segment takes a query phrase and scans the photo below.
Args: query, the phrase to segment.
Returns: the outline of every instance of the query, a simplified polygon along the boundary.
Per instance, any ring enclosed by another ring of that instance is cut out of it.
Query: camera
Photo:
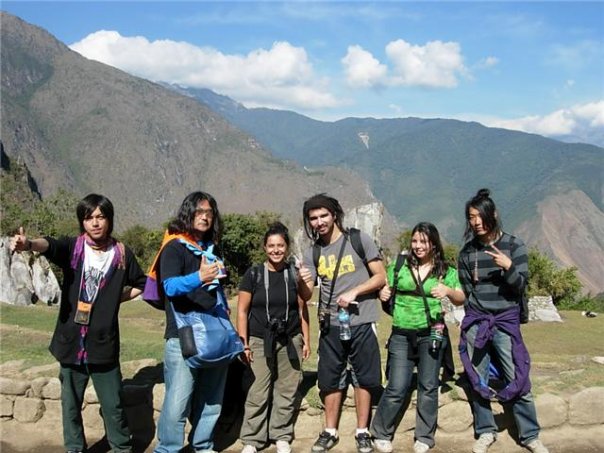
[[[279,336],[284,335],[286,332],[286,323],[284,319],[280,319],[272,318],[269,321],[269,329]]]
[[[264,350],[265,358],[272,359],[273,357],[277,341],[282,342],[287,338],[286,333],[286,321],[283,319],[269,318],[268,323],[268,327],[265,332],[264,339]]]
[[[329,332],[331,315],[328,309],[320,309],[318,313],[319,323],[320,330],[322,334],[326,334]]]

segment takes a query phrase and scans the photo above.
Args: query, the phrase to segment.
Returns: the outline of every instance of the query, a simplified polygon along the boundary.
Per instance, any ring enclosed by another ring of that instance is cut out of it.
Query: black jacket
[[[107,282],[99,291],[92,310],[85,346],[88,356],[88,364],[107,364],[119,362],[120,345],[118,315],[122,294],[124,287],[129,286],[140,289],[144,288],[146,277],[130,249],[125,246],[125,269],[115,269]],[[71,259],[77,238],[64,238],[56,239],[45,237],[49,244],[49,248],[44,254],[49,260],[61,268],[63,272],[62,294],[59,314],[56,326],[49,348],[53,356],[60,362],[66,364],[73,364],[78,363],[77,355],[80,350],[80,330],[82,326],[73,322],[77,306],[83,265],[81,261],[75,271],[71,267]]]

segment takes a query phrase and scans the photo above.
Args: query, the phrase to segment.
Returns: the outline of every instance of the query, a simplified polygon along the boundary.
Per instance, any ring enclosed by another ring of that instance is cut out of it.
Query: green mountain
[[[538,207],[554,199],[563,212],[556,219],[555,229],[573,232],[578,221],[556,197],[573,191],[585,196],[565,198],[568,208],[578,203],[584,207],[583,211],[602,214],[604,207],[603,193],[604,149],[593,145],[564,143],[537,135],[486,127],[478,123],[453,120],[408,118],[394,119],[349,118],[334,122],[316,121],[293,112],[264,109],[248,109],[230,99],[207,90],[172,88],[197,99],[252,135],[277,157],[294,161],[310,168],[332,165],[350,169],[363,176],[374,194],[401,224],[411,226],[423,219],[435,223],[450,242],[462,243],[465,202],[481,187],[490,187],[507,230],[528,232],[525,226],[543,214]],[[557,244],[544,244],[540,237],[550,237],[541,229],[530,234],[531,243],[540,245],[563,265],[576,264],[584,275],[591,275],[589,289],[595,292],[604,291],[604,260],[590,260],[596,266],[586,270],[571,249],[572,237],[564,248]],[[582,222],[581,240],[590,244],[586,251],[590,256],[604,256],[604,246],[601,237],[604,221],[596,214],[593,224]]]

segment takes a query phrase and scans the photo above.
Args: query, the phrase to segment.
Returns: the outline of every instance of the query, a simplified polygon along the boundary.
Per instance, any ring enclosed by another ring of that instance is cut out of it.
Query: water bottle
[[[351,335],[350,318],[349,312],[344,308],[340,308],[338,314],[338,319],[340,326],[340,340],[347,341],[351,339]]]
[[[445,326],[442,320],[437,320],[431,327],[430,335],[431,341],[431,350],[436,353],[440,348],[444,338],[444,334]]]

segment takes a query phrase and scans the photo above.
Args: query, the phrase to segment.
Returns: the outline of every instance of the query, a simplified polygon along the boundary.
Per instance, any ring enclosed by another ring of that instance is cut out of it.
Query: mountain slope
[[[547,233],[547,226],[542,222],[535,226],[528,241],[550,251],[560,263],[577,265],[587,287],[597,292],[604,291],[604,279],[593,282],[593,275],[604,275],[604,266],[598,257],[604,256],[604,247],[601,243],[603,200],[604,149],[592,145],[563,143],[532,134],[486,127],[476,123],[453,120],[407,118],[393,119],[349,118],[332,123],[316,121],[295,113],[266,109],[247,109],[240,104],[207,90],[180,89],[197,99],[254,136],[277,157],[293,160],[311,168],[327,165],[335,165],[354,170],[365,178],[374,194],[400,223],[409,226],[421,220],[433,221],[449,241],[460,243],[464,225],[463,213],[465,203],[480,187],[489,187],[498,206],[506,230],[513,231],[542,215],[539,207],[548,200],[556,199],[560,214],[553,225],[558,231],[569,231],[568,240],[563,241]],[[578,232],[575,226],[577,219],[572,210],[576,202],[593,213],[593,222],[582,223],[582,240],[591,245],[584,250],[587,258],[581,259],[572,250],[573,239]],[[563,196],[571,192],[579,194],[571,198]],[[286,124],[287,128],[272,127],[277,124]]]
[[[69,49],[46,32],[6,13],[1,13],[2,106],[2,141],[8,157],[20,157],[27,165],[44,197],[60,187],[71,189],[79,196],[91,192],[100,192],[112,199],[118,212],[119,228],[137,223],[158,226],[172,215],[186,194],[194,190],[205,190],[216,196],[222,211],[248,213],[263,209],[282,213],[287,221],[298,223],[303,200],[314,192],[327,191],[340,198],[347,207],[376,200],[367,185],[347,169],[328,168],[310,174],[297,165],[276,159],[249,136],[197,101],[94,61],[90,61]]]

